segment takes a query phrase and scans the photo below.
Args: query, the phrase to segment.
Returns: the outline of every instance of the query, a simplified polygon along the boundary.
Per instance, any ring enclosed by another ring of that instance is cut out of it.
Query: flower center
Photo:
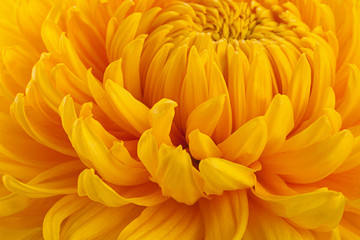
[[[226,39],[246,39],[251,33],[256,25],[255,14],[252,13],[249,4],[246,2],[236,2],[228,0],[214,1],[208,1],[200,0],[195,3],[190,3],[191,7],[194,9],[196,16],[193,17],[193,21],[199,29],[196,29],[200,32],[210,32],[213,40],[217,41],[223,38]]]

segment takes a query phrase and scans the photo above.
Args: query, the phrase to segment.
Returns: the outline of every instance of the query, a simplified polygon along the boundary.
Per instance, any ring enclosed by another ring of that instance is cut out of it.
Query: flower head
[[[2,52],[0,59],[0,172],[3,176],[0,190],[0,234],[8,239],[174,239],[359,239],[360,201],[360,155],[360,109],[360,43],[360,5],[354,0],[301,1],[269,0],[186,0],[182,1],[144,0],[6,0],[0,12],[0,45]]]

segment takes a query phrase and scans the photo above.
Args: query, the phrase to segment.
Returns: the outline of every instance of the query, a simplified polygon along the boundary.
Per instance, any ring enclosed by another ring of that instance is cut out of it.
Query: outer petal
[[[331,174],[336,168],[340,166],[349,155],[351,151],[353,143],[353,136],[347,129],[336,134],[328,139],[310,146],[302,150],[274,155],[270,157],[262,159],[263,167],[282,175],[285,180],[295,183],[309,183],[317,181]]]
[[[204,219],[205,227],[205,240],[217,240],[240,239],[241,240],[247,226],[248,216],[249,216],[248,201],[246,191],[232,191],[230,192],[226,192],[220,196],[215,196],[210,200],[201,200],[199,203],[202,214]]]
[[[303,240],[302,236],[289,224],[282,218],[274,215],[262,207],[254,201],[249,201],[249,219],[247,227],[244,235],[243,240],[257,240],[261,239],[272,240]]]
[[[149,183],[144,186],[133,186],[130,187],[132,191],[137,191],[135,196],[127,194],[125,189],[119,189],[119,192],[112,188],[96,175],[92,169],[85,169],[80,175],[78,181],[78,192],[79,196],[88,196],[92,201],[99,202],[109,207],[118,207],[133,203],[137,205],[144,206],[152,206],[160,203],[166,200],[168,198],[163,197],[158,187],[154,189],[151,185],[155,183]],[[144,187],[146,189],[144,192]]]
[[[202,239],[204,233],[203,224],[200,213],[196,206],[187,206],[170,200],[166,202],[153,207],[149,207],[144,210],[141,215],[128,225],[120,234],[118,240],[126,240],[159,239],[169,240],[176,239],[184,239],[193,240]]]
[[[340,193],[328,190],[324,188],[313,192],[289,196],[277,196],[265,193],[261,186],[262,185],[257,185],[253,193],[262,200],[259,203],[275,215],[286,218],[297,226],[304,229],[312,229],[327,232],[332,230],[337,226],[341,219],[344,210],[345,202],[344,196]]]

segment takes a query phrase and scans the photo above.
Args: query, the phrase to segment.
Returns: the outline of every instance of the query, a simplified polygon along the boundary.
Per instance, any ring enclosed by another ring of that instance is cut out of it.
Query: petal
[[[100,124],[100,123],[93,119],[88,117],[89,118],[80,118],[75,122],[71,139],[74,147],[85,163],[91,163],[89,167],[94,167],[104,179],[115,184],[122,185],[135,185],[147,182],[148,180],[148,174],[145,168],[141,167],[132,167],[123,163],[113,155],[107,146],[108,145],[114,142],[109,141],[107,142],[102,139],[103,136],[110,135]],[[127,151],[124,147],[122,151]]]
[[[247,196],[246,191],[230,191],[232,192],[227,192],[220,196],[215,196],[210,200],[201,200],[199,204],[204,219],[205,229],[205,240],[219,240],[238,239],[242,239],[244,233],[246,228],[249,214],[248,204],[248,200]]]
[[[134,39],[142,14],[138,12],[130,15],[120,22],[119,26],[117,27],[116,31],[112,37],[110,46],[106,48],[108,52],[108,58],[111,62],[112,61],[116,60],[122,57],[124,49],[127,44]]]
[[[187,206],[170,200],[166,202],[152,207],[146,208],[141,214],[141,215],[128,225],[121,233],[118,238],[118,240],[162,239],[202,239],[204,233],[202,219],[198,209],[193,206]]]
[[[111,100],[108,95],[103,88],[102,84],[92,75],[91,71],[90,69],[87,73],[87,78],[88,84],[91,94],[99,107],[100,107],[109,118],[116,123],[119,128],[124,130],[134,136],[139,136],[139,134],[136,129],[133,128],[133,126],[121,117],[119,112],[115,109],[111,103]],[[121,83],[117,83],[118,85]]]
[[[199,168],[200,172],[203,177],[204,181],[204,189],[207,194],[215,194],[219,195],[223,193],[224,190],[237,190],[246,189],[252,187],[255,183],[255,179],[254,170],[239,164],[231,162],[227,160],[219,158],[207,158],[200,161]]]
[[[89,202],[89,200],[85,198],[80,198],[74,195],[67,195],[54,204],[50,210],[47,213],[44,219],[43,226],[43,236],[45,240],[56,240],[60,239],[61,224],[65,219],[74,213],[85,207]]]
[[[118,59],[110,63],[105,70],[103,77],[103,81],[104,83],[109,79],[121,86],[124,86],[123,74],[122,67],[122,59]]]
[[[109,207],[118,207],[133,203],[137,205],[144,206],[152,206],[160,203],[168,199],[162,196],[159,190],[152,191],[151,185],[145,186],[149,191],[144,190],[142,186],[135,187],[131,186],[132,190],[137,191],[137,196],[130,196],[128,192],[126,195],[126,190],[122,189],[118,192],[107,184],[100,178],[95,174],[93,169],[86,169],[79,175],[78,184],[78,192],[79,196],[88,196],[92,200],[103,204]]]
[[[293,114],[291,103],[289,99],[286,95],[276,95],[273,99],[270,105],[268,110],[265,115],[265,120],[267,124],[268,128],[268,136],[266,145],[264,151],[263,155],[269,155],[277,151],[281,148],[284,143],[287,136],[294,127]]]
[[[87,196],[93,201],[101,203],[109,207],[117,207],[124,206],[130,203],[116,193],[112,188],[107,185],[97,176],[95,174],[93,169],[86,169],[79,175],[78,184],[78,194],[80,197]]]
[[[351,126],[360,118],[360,108],[359,110],[360,98],[359,94],[360,88],[360,73],[359,69],[356,65],[350,64],[350,72],[347,87],[343,99],[340,100],[340,105],[335,108],[341,114],[343,121],[342,127],[347,128]]]
[[[109,208],[95,203],[91,203],[68,217],[61,227],[60,239],[115,239],[121,231],[125,227],[138,216],[143,208],[134,205],[130,205],[114,208]]]
[[[294,136],[286,140],[281,150],[281,152],[289,152],[303,149],[313,144],[324,140],[330,137],[332,133],[332,128],[331,123],[328,117],[326,115],[319,118],[313,123],[305,129]]]
[[[275,215],[288,219],[291,222],[303,229],[311,229],[324,232],[333,230],[340,222],[344,210],[345,202],[345,198],[340,192],[330,191],[324,188],[312,192],[290,196],[278,196],[265,193],[261,186],[262,185],[257,185],[253,193],[260,199],[261,199],[260,204],[266,208]]]
[[[243,239],[246,240],[257,240],[261,239],[272,240],[288,240],[290,239],[295,240],[299,240],[303,239],[301,235],[289,224],[282,218],[275,215],[271,213],[262,207],[254,201],[249,201],[249,218],[248,223]]]
[[[322,179],[330,174],[343,163],[350,153],[353,145],[353,137],[349,130],[344,130],[325,140],[298,151],[277,154],[266,158],[262,158],[261,162],[264,168],[269,169],[273,172],[281,175],[286,181],[296,183],[310,183]]]
[[[351,169],[340,173],[334,173],[327,177],[311,185],[313,185],[317,187],[326,187],[332,190],[340,192],[350,199],[359,199],[360,197],[360,180],[359,182],[360,174],[360,166]]]
[[[158,142],[158,144],[165,143],[169,145],[171,145],[171,141],[170,137],[169,137],[172,125],[173,120],[175,113],[174,109],[177,105],[177,103],[171,100],[165,99],[163,99],[158,102],[150,109],[148,118],[149,120],[149,124],[152,128],[152,134],[154,135]]]
[[[159,161],[157,169],[155,176],[153,176],[154,180],[158,183],[162,190],[163,195],[169,197],[173,198],[179,202],[184,203],[190,205],[194,204],[198,199],[204,195],[201,189],[202,184],[202,180],[200,175],[198,171],[193,167],[191,159],[189,154],[180,146],[176,148],[172,147],[162,144],[159,149],[158,156],[158,161]]]
[[[204,68],[199,54],[196,47],[193,46],[190,50],[188,61],[187,71],[181,90],[180,104],[181,116],[183,123],[192,111],[199,105],[204,102],[208,99],[208,81],[206,77]]]
[[[233,130],[237,130],[239,128],[244,124],[245,120],[245,105],[246,107],[245,98],[245,77],[246,77],[245,73],[247,69],[244,65],[244,62],[248,60],[241,51],[240,52],[236,52],[232,58],[232,60],[229,65],[228,88],[229,93],[231,102],[231,108],[237,111],[233,111]]]
[[[267,140],[267,126],[264,117],[258,117],[249,121],[242,126],[237,130],[229,137],[224,141],[217,145],[223,154],[223,158],[239,163],[245,166],[247,166],[258,159],[263,151]]]
[[[225,100],[225,95],[222,95],[215,97],[204,102],[195,108],[190,114],[186,122],[186,136],[191,132],[196,129],[209,136],[212,135],[219,122],[221,116],[223,112]]]
[[[126,90],[122,87],[111,80],[108,80],[105,84],[105,90],[109,97],[113,106],[126,123],[129,124],[138,131],[139,134],[143,133],[147,129],[150,127],[147,121],[147,117],[149,110],[147,106],[140,102],[136,99]]]
[[[286,94],[289,98],[291,102],[294,113],[294,118],[296,125],[300,122],[306,110],[309,98],[310,93],[311,79],[311,69],[305,53],[300,56],[294,71],[290,82],[288,91]]]
[[[193,157],[199,160],[211,157],[221,157],[222,154],[220,150],[213,141],[210,137],[205,134],[201,133],[198,129],[196,129],[189,134],[189,149],[192,157]]]
[[[231,109],[230,98],[227,88],[225,80],[219,67],[214,60],[211,65],[210,75],[209,80],[209,97],[215,97],[220,95],[225,94],[225,100],[222,114],[216,127],[213,134],[213,138],[216,142],[220,142],[224,140],[231,134],[232,130],[232,113]]]
[[[31,198],[45,198],[63,194],[71,194],[76,193],[76,177],[84,166],[77,160],[76,161],[68,162],[59,165],[55,167],[43,172],[33,179],[26,184],[19,181],[9,175],[3,175],[3,179],[4,185],[8,190],[19,195]]]
[[[158,166],[159,161],[158,158],[158,148],[157,143],[155,138],[152,134],[150,129],[143,133],[138,143],[137,154],[139,158],[144,165],[145,167],[152,176],[155,176]]]
[[[258,49],[253,49],[255,52],[254,59],[251,65],[249,70],[249,74],[246,87],[246,120],[249,120],[255,117],[260,116],[265,114],[266,110],[270,104],[273,97],[272,86],[272,72],[269,60],[264,50],[259,47],[255,47]]]
[[[81,85],[77,83],[80,81],[84,82],[86,80],[81,80],[73,73],[69,70],[65,64],[61,63],[57,65],[52,69],[52,77],[57,89],[64,93],[68,93],[69,94],[79,102],[87,102],[92,100],[90,96],[90,91],[86,88],[81,88]]]
[[[26,132],[30,136],[35,140],[44,145],[54,150],[67,155],[71,156],[75,156],[74,152],[66,137],[63,136],[64,132],[55,125],[55,127],[50,123],[41,118],[41,115],[37,114],[33,114],[34,109],[30,108],[26,105],[26,100],[23,94],[19,93],[16,97],[11,107],[11,112],[17,121]],[[50,126],[54,131],[49,131]]]
[[[143,46],[147,35],[140,35],[134,40],[125,46],[122,58],[122,63],[124,79],[124,87],[137,99],[141,101],[142,99],[142,91],[140,77],[140,60],[141,54],[143,50]]]

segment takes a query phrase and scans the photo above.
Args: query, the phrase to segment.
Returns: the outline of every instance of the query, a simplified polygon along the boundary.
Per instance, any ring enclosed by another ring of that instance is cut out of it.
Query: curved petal
[[[313,192],[288,196],[279,196],[268,194],[262,189],[261,185],[257,185],[253,192],[255,196],[261,199],[260,204],[269,210],[274,215],[286,218],[297,226],[304,229],[311,229],[326,232],[333,230],[337,226],[341,219],[345,205],[345,198],[340,192],[330,191],[324,188],[317,190]]]
[[[294,127],[293,112],[290,100],[286,95],[276,95],[273,99],[265,115],[265,120],[267,124],[268,134],[267,142],[264,150],[263,155],[269,155],[276,152],[281,148],[284,143],[287,136]]]
[[[312,145],[304,149],[297,151],[277,154],[260,160],[264,168],[268,169],[275,173],[280,174],[286,181],[296,183],[309,183],[317,181],[329,175],[344,162],[349,155],[351,151],[353,143],[353,137],[349,130],[344,130],[321,142]]]
[[[163,99],[158,102],[150,109],[149,114],[149,123],[152,128],[152,133],[158,141],[158,144],[165,143],[169,145],[171,145],[171,141],[169,136],[170,134],[171,128],[175,113],[174,109],[177,105],[177,103],[171,100],[165,99]]]
[[[225,95],[221,95],[216,97],[215,97],[204,102],[199,105],[191,112],[186,121],[186,136],[194,130],[199,129],[203,133],[211,137],[218,124],[221,116],[223,112],[225,100]]]
[[[152,207],[146,208],[141,214],[141,215],[128,225],[121,233],[118,238],[118,240],[130,240],[153,239],[184,239],[193,240],[202,239],[204,232],[202,219],[199,210],[196,206],[187,206],[170,200],[166,202]]]
[[[205,229],[205,233],[204,240],[219,240],[238,239],[242,239],[246,228],[249,214],[248,204],[248,200],[247,196],[246,191],[229,191],[231,192],[226,192],[221,196],[215,196],[209,200],[201,200],[199,204],[204,220]]]
[[[231,160],[241,164],[245,166],[249,165],[258,159],[263,151],[266,144],[267,138],[267,126],[264,117],[258,117],[249,121],[242,126],[238,129],[222,143],[218,144],[218,148],[222,151],[223,158]]]
[[[201,133],[198,129],[196,129],[189,134],[189,149],[192,157],[199,160],[212,157],[221,157],[222,154],[220,150],[213,141],[210,137],[205,134]]]
[[[252,187],[255,183],[255,179],[254,170],[239,164],[231,162],[227,160],[219,158],[207,158],[200,161],[199,168],[200,172],[203,177],[204,181],[204,189],[207,194],[215,194],[219,195],[223,193],[224,190],[239,190],[246,189]]]
[[[167,199],[161,195],[160,189],[150,192],[143,189],[139,187],[130,187],[138,191],[137,194],[139,196],[132,196],[132,197],[127,194],[122,194],[121,196],[121,191],[118,192],[107,184],[99,177],[95,174],[93,169],[86,169],[79,175],[78,184],[78,192],[79,196],[88,196],[92,200],[103,204],[109,207],[118,207],[126,205],[132,203],[142,206],[151,206],[159,204]],[[148,186],[147,189],[150,190],[152,186]]]
[[[249,218],[247,227],[244,235],[243,240],[257,240],[261,239],[274,240],[290,240],[288,239],[297,240],[303,240],[302,236],[289,224],[282,218],[275,215],[271,213],[262,207],[254,201],[249,201]]]

